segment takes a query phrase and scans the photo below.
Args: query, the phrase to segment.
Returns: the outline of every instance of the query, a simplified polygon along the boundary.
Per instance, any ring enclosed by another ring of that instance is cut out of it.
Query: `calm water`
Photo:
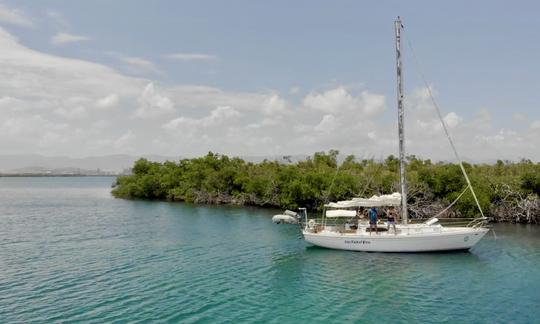
[[[109,194],[112,178],[0,178],[0,322],[141,322],[151,320],[162,322],[343,322],[347,321],[368,322],[540,322],[540,226],[496,225],[497,240],[491,233],[469,252],[438,254],[386,254],[337,251],[305,246],[295,226],[280,226],[270,223],[272,211],[248,208],[205,207],[173,203],[114,200]]]

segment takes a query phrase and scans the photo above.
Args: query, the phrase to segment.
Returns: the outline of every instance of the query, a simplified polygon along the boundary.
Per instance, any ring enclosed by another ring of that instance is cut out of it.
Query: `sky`
[[[306,154],[333,149],[362,158],[380,158],[397,153],[397,127],[395,57],[393,21],[399,14],[402,18],[407,153],[435,160],[455,160],[420,75],[424,74],[461,155],[471,161],[515,160],[526,158],[540,162],[540,106],[539,21],[540,3],[524,1],[354,1],[126,1],[17,0],[0,2],[0,153],[5,154],[35,154],[77,157],[114,154],[153,154],[190,157],[203,155],[210,151],[228,155],[247,156]]]

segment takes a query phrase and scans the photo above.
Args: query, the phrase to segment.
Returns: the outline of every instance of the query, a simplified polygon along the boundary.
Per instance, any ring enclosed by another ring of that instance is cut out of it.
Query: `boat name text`
[[[366,240],[345,240],[345,243],[348,244],[371,244],[371,242]]]

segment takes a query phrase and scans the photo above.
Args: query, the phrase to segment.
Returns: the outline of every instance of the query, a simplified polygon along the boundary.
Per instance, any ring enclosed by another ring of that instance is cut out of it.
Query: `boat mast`
[[[401,37],[400,37],[402,26],[400,17],[398,16],[395,22],[396,55],[397,85],[397,95],[398,117],[399,148],[400,170],[400,181],[401,187],[402,207],[401,216],[402,220],[402,224],[407,224],[408,220],[407,205],[407,192],[406,169],[405,155],[404,130],[404,124],[403,120],[404,116],[403,101],[404,97],[403,93],[402,74],[401,49],[400,47],[401,43]]]

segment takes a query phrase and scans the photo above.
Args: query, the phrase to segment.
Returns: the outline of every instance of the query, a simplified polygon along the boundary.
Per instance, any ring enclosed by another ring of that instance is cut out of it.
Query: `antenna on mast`
[[[401,188],[402,208],[401,215],[403,224],[408,224],[407,199],[407,187],[406,172],[404,126],[404,112],[403,103],[404,97],[403,92],[402,73],[401,50],[401,30],[403,26],[399,15],[395,21],[396,60],[397,84],[397,95],[398,117],[399,152],[400,168],[400,180]]]

